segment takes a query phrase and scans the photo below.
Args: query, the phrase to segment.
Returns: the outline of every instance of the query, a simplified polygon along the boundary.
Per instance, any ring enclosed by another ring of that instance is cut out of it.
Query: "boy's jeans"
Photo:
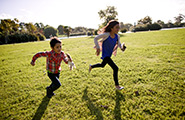
[[[52,82],[50,86],[48,87],[51,88],[52,91],[54,91],[58,89],[61,85],[60,81],[59,80],[60,73],[55,74],[51,73],[48,72],[48,76],[51,80]]]

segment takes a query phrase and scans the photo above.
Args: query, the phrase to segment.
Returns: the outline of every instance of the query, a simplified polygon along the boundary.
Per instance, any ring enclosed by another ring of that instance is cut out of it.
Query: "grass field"
[[[77,68],[72,71],[69,70],[68,66],[63,62],[61,66],[62,70],[60,77],[62,85],[56,92],[55,90],[56,96],[49,99],[45,96],[46,92],[45,88],[51,83],[47,75],[45,68],[46,58],[39,58],[34,67],[30,65],[32,57],[35,53],[42,51],[50,51],[49,41],[24,43],[19,44],[3,45],[0,46],[0,120],[29,120],[33,119],[38,120],[92,120],[128,120],[126,119],[151,120],[158,119],[181,120],[185,119],[185,29],[180,29],[176,30],[157,31],[147,32],[142,32],[126,34],[121,34],[121,41],[126,43],[127,49],[123,54],[120,49],[119,49],[116,57],[112,57],[113,61],[119,66],[119,81],[120,85],[125,87],[125,89],[121,91],[116,91],[115,88],[112,74],[112,70],[108,65],[103,69],[93,69],[89,75],[88,70],[89,64],[93,64],[101,62],[100,56],[95,56],[93,37],[69,39],[62,40],[63,47],[63,51],[71,54]]]

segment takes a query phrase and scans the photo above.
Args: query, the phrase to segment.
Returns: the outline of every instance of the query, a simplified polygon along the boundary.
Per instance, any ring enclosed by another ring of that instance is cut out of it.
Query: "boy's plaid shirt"
[[[68,63],[68,59],[66,55],[65,55],[63,51],[62,50],[60,54],[56,53],[52,50],[53,51],[47,52],[40,52],[34,55],[32,59],[32,63],[35,63],[36,59],[40,57],[47,57],[46,64],[46,69],[50,72],[55,74],[59,72],[61,69],[60,65],[62,61],[63,60],[66,64]]]

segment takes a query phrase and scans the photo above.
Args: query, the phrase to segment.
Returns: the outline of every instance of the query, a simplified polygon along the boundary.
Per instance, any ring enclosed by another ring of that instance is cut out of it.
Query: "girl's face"
[[[59,54],[61,53],[61,49],[62,49],[61,43],[56,43],[54,47],[55,48],[52,48],[53,51]]]
[[[111,32],[115,33],[116,35],[118,33],[120,28],[119,24],[116,24],[112,29],[111,27]]]

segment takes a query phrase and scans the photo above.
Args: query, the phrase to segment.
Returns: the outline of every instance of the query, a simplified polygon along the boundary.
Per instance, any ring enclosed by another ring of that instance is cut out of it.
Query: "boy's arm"
[[[42,57],[47,57],[48,53],[49,52],[40,52],[36,54],[35,54],[32,59],[31,64],[32,65],[34,66],[35,64],[35,60],[36,62],[37,58]]]
[[[67,59],[68,57],[68,62],[72,62],[72,60],[71,56],[67,53],[66,52]]]
[[[63,55],[63,60],[67,65],[69,60],[67,55],[69,54],[66,54],[63,52],[62,51]],[[72,61],[72,60],[71,59],[71,61]]]
[[[73,61],[72,60],[71,56],[68,54],[64,54],[64,59],[63,59],[65,63],[69,65],[70,70],[72,70],[73,68],[77,68],[76,67]]]

